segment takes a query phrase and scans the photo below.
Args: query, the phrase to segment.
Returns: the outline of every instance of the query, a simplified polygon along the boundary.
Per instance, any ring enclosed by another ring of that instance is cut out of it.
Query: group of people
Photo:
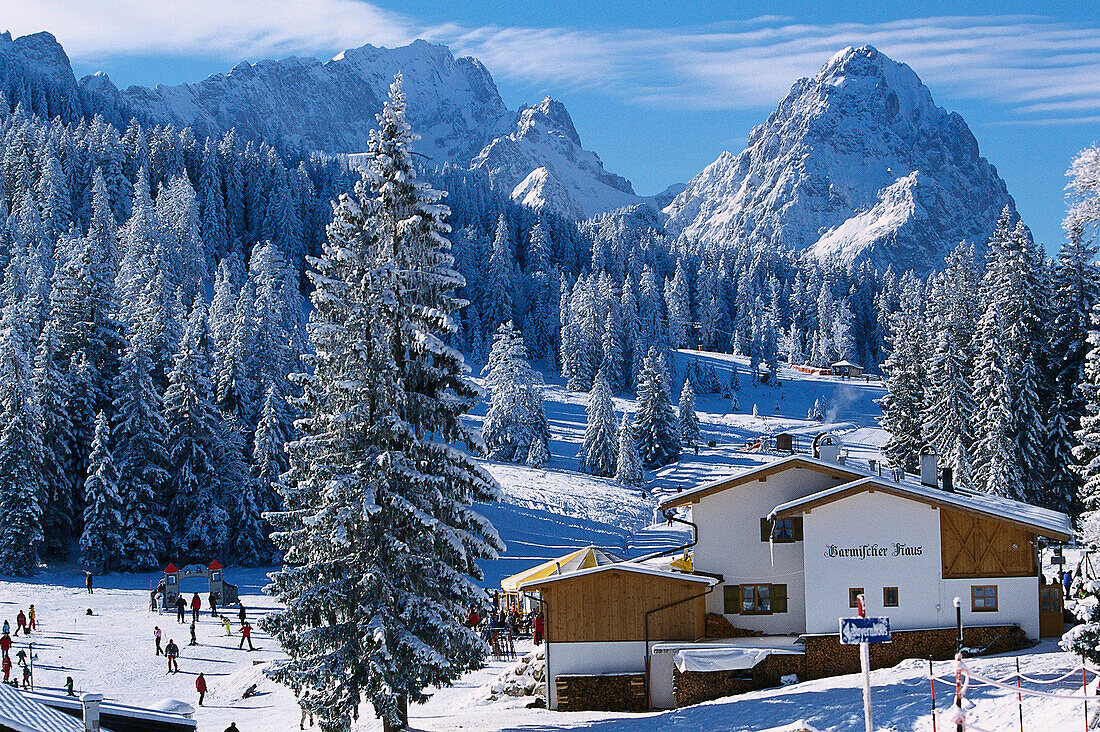
[[[489,644],[492,654],[498,659],[515,657],[514,637],[531,635],[535,645],[540,645],[544,637],[544,621],[542,613],[534,610],[526,614],[514,605],[489,615],[487,621],[482,619],[477,606],[472,606],[466,620],[466,626],[479,631]]]
[[[201,599],[198,593],[194,593],[189,603],[182,595],[178,595],[174,604],[177,614],[177,623],[186,623],[186,609],[189,604],[192,613],[189,629],[190,633],[190,645],[197,646],[196,625],[200,618],[200,611],[202,607]],[[169,674],[179,672],[178,659],[180,655],[180,650],[174,639],[169,639],[167,645],[162,645],[164,633],[159,626],[155,626],[153,631],[155,646],[155,655],[166,657]],[[248,643],[248,651],[255,650],[251,637],[252,627],[248,620],[246,607],[242,603],[238,612],[241,639],[238,648],[242,649]],[[211,610],[211,617],[218,619],[224,628],[227,636],[232,636],[231,619],[217,613],[217,595],[212,591],[208,597],[208,604]],[[199,706],[203,706],[208,687],[204,674],[200,672],[195,681],[195,688],[199,698]],[[236,731],[235,724],[225,732],[232,732]]]
[[[32,603],[26,613],[21,608],[16,617],[16,628],[14,634],[11,633],[11,624],[6,618],[3,623],[0,635],[0,668],[3,674],[3,683],[19,687],[19,680],[11,677],[13,666],[10,653],[14,643],[13,635],[17,637],[21,632],[27,637],[36,627],[36,613],[35,608]],[[19,649],[15,655],[18,663],[22,668],[22,686],[25,690],[33,685],[33,674],[26,649]]]

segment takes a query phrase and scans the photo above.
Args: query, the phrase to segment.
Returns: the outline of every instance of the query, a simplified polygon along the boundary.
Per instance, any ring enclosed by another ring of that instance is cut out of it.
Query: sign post
[[[863,697],[866,732],[873,732],[870,678],[870,643],[891,642],[889,618],[883,617],[866,618],[864,597],[861,593],[857,598],[859,617],[839,619],[840,629],[840,643],[850,645],[859,644],[863,687]]]

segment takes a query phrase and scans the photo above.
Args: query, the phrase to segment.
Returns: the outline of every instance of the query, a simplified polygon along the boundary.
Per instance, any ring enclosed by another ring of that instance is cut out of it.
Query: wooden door
[[[1040,579],[1039,598],[1039,617],[1040,637],[1044,638],[1053,637],[1060,637],[1064,631],[1064,617],[1062,587],[1059,583],[1045,584]]]

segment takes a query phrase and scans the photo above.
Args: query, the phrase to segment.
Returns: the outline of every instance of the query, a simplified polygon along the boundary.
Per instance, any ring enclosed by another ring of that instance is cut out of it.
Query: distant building
[[[831,364],[831,375],[851,378],[862,377],[863,373],[863,367],[846,360],[842,360],[835,363]]]

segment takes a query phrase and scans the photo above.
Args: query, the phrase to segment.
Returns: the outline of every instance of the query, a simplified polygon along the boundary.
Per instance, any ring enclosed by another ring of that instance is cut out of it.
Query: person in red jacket
[[[199,696],[199,706],[203,706],[204,698],[207,691],[207,684],[203,673],[199,673],[196,679],[195,686]]]
[[[23,610],[20,610],[16,617],[16,629],[14,635],[18,636],[21,630],[26,634],[29,633],[29,629],[26,624],[27,620],[26,616]]]
[[[8,658],[10,649],[12,645],[12,640],[10,635],[5,632],[0,638],[0,652],[4,658]]]
[[[535,618],[533,622],[534,638],[534,645],[540,645],[543,639],[544,627],[544,622],[542,614],[540,612]]]
[[[11,672],[12,664],[10,658],[6,654],[2,661],[2,666],[4,681],[5,684],[9,682],[10,672]]]
[[[242,648],[246,640],[247,640],[249,647],[249,651],[254,650],[253,644],[251,640],[251,626],[246,620],[241,627],[241,640],[238,648]]]
[[[199,617],[199,613],[201,606],[201,600],[199,596],[196,591],[193,595],[191,603],[192,615],[193,622],[198,622]]]

